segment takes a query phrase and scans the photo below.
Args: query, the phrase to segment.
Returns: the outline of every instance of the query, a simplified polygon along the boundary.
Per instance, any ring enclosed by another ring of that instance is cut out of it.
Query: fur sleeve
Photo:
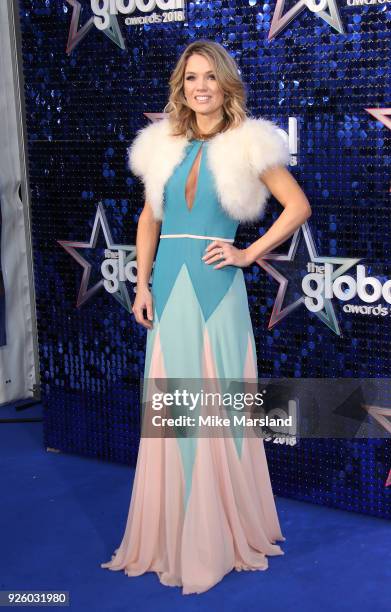
[[[139,131],[128,149],[128,164],[131,171],[137,176],[141,178],[144,185],[144,198],[151,206],[155,219],[161,220],[163,216],[164,200],[164,187],[174,168],[182,159],[185,145],[187,141],[184,137],[178,138],[171,137],[171,125],[168,118],[163,118],[146,126]]]
[[[154,149],[156,133],[158,127],[158,123],[151,123],[137,131],[136,136],[127,150],[128,160],[128,165],[131,171],[137,176],[141,178],[145,183],[149,168],[150,162]]]
[[[249,136],[248,149],[249,161],[253,170],[259,175],[268,168],[275,166],[281,165],[285,166],[289,164],[290,157],[288,144],[283,137],[278,131],[278,126],[272,121],[261,118],[256,119],[251,119],[248,123],[248,138]]]

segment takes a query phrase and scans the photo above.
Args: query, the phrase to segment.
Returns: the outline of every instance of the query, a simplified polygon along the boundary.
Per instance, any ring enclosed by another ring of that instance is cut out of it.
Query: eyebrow
[[[186,71],[186,74],[197,74],[194,72],[190,71]],[[214,71],[215,70],[210,70],[205,73],[206,74],[213,73]]]

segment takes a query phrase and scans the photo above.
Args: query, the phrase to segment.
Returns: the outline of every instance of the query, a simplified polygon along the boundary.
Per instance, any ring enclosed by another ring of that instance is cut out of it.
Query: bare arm
[[[161,222],[156,220],[153,215],[151,207],[146,201],[138,221],[136,241],[137,267],[137,290],[135,299],[132,310],[135,316],[136,321],[148,329],[152,329],[153,311],[153,305],[152,296],[149,287],[149,279],[151,275],[152,267],[160,234]],[[144,318],[144,312],[145,308],[147,312],[147,319]]]
[[[207,265],[219,261],[213,268],[218,269],[228,265],[235,265],[241,267],[246,267],[284,242],[311,216],[312,212],[309,202],[296,180],[284,166],[277,166],[264,171],[259,177],[284,208],[283,212],[264,235],[244,249],[238,249],[232,245],[216,240],[207,246],[203,259]],[[221,255],[223,251],[223,262]]]
[[[286,168],[282,166],[278,166],[267,170],[261,175],[261,179],[271,192],[284,208],[284,210],[265,234],[244,250],[247,252],[249,264],[253,262],[258,258],[271,251],[277,246],[281,244],[287,239],[311,216],[312,212],[310,204],[306,196],[295,179]]]
[[[151,274],[152,268],[160,233],[161,221],[156,221],[153,215],[151,207],[146,201],[138,221],[136,241],[137,263],[137,290],[140,288],[148,288],[149,279]]]

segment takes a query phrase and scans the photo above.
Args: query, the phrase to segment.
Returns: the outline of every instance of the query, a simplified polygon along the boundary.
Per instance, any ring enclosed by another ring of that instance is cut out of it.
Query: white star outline
[[[87,22],[78,30],[79,25],[81,6],[79,0],[66,0],[67,3],[73,8],[66,49],[66,53],[69,55],[74,49],[84,38],[94,26],[94,16],[91,16]],[[126,48],[116,15],[109,15],[110,22],[108,27],[102,31],[106,36],[122,49]]]
[[[294,234],[287,254],[273,253],[268,253],[256,260],[256,263],[268,272],[273,278],[279,282],[279,287],[267,329],[271,329],[291,312],[304,302],[306,296],[304,294],[297,300],[283,308],[283,304],[289,281],[290,280],[265,260],[278,261],[294,261],[298,249],[301,231],[303,233],[309,256],[311,262],[319,264],[331,263],[340,265],[334,270],[331,277],[332,281],[358,263],[362,258],[324,257],[318,256],[309,225],[306,221]],[[342,336],[341,332],[331,299],[324,297],[324,307],[322,311],[313,313],[337,335]]]
[[[273,39],[295,19],[303,10],[307,9],[314,13],[329,24],[332,27],[340,33],[345,33],[338,9],[336,0],[319,0],[318,5],[315,0],[300,0],[283,15],[282,15],[285,5],[285,0],[277,0],[268,36],[268,40]],[[324,10],[327,6],[329,13]]]
[[[106,243],[106,248],[110,250],[123,251],[126,255],[124,259],[124,265],[136,259],[136,245],[123,245],[114,243],[102,203],[99,201],[89,242],[58,240],[56,241],[83,267],[83,274],[75,307],[79,308],[97,293],[101,288],[105,288],[103,278],[90,288],[88,286],[92,266],[76,249],[95,249],[100,228],[102,228]],[[118,291],[111,294],[130,314],[132,310],[132,305],[126,285],[126,281],[118,280]]]

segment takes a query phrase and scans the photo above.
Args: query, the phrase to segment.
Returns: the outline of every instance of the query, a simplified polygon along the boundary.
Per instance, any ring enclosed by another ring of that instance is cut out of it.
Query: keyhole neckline
[[[203,154],[202,147],[205,141],[204,140],[194,139],[194,141],[202,143],[198,150],[196,155],[192,163],[189,173],[186,178],[185,182],[184,193],[184,200],[187,213],[190,214],[192,213],[196,204],[199,190],[199,183],[201,168],[203,161]],[[194,196],[191,208],[189,208],[188,203],[186,198],[186,194],[187,182],[189,178],[189,174],[191,174],[194,164],[196,161],[199,155],[199,160],[198,164],[196,182]]]

